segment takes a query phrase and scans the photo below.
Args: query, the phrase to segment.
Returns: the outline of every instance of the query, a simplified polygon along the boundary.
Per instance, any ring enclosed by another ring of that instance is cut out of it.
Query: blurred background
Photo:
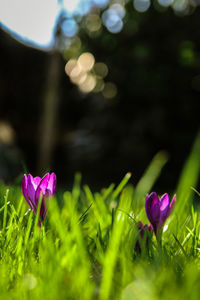
[[[25,172],[29,172],[35,175],[42,175],[49,170],[56,172],[60,186],[70,186],[73,182],[75,172],[80,171],[85,182],[95,189],[104,187],[113,182],[118,183],[128,170],[132,173],[132,182],[137,182],[156,153],[163,150],[169,159],[157,183],[157,189],[173,189],[199,129],[200,97],[200,0],[30,0],[1,0],[0,5],[0,58],[1,62],[0,73],[0,179],[11,184],[16,178]]]

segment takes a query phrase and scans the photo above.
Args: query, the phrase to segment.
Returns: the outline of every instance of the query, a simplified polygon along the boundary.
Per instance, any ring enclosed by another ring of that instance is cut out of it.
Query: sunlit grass
[[[118,186],[112,184],[99,192],[93,193],[88,186],[81,186],[81,177],[78,173],[75,178],[73,189],[64,193],[60,204],[55,196],[50,201],[47,215],[40,230],[38,223],[39,213],[35,216],[28,207],[22,195],[20,186],[7,187],[1,183],[0,190],[0,299],[98,299],[102,300],[111,299],[138,299],[142,300],[169,299],[199,299],[200,291],[200,245],[199,194],[195,189],[198,182],[200,165],[200,137],[197,137],[193,148],[184,166],[176,189],[177,195],[177,202],[174,210],[165,224],[161,249],[154,236],[147,249],[143,244],[140,253],[136,251],[135,245],[139,237],[138,229],[134,224],[140,220],[144,223],[148,223],[144,208],[145,195],[153,190],[153,186],[167,160],[167,154],[160,152],[152,161],[139,182],[135,187],[130,173],[126,174]]]

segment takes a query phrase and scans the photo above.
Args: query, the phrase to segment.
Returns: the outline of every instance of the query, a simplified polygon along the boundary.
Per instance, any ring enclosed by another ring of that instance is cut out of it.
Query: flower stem
[[[158,228],[157,233],[156,231],[156,236],[158,248],[161,252],[162,250],[162,237],[163,229],[162,228]]]

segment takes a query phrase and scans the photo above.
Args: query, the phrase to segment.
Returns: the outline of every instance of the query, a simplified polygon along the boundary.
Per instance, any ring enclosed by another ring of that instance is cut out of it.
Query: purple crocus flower
[[[161,196],[160,200],[155,192],[153,192],[149,195],[148,193],[146,196],[145,204],[145,208],[147,216],[153,227],[154,231],[157,236],[158,232],[158,229],[162,227],[170,214],[173,208],[176,201],[176,196],[175,194],[171,202],[170,201],[169,196],[166,192],[165,194]]]
[[[146,248],[148,248],[149,242],[149,237],[151,237],[153,232],[153,228],[152,225],[146,225],[148,224],[143,225],[143,224],[140,220],[136,225],[138,230],[140,231],[140,236],[136,243],[135,248],[136,251],[140,253],[141,251],[141,239],[142,241],[145,237],[146,243],[145,241]]]
[[[41,221],[43,221],[45,217],[47,210],[46,199],[54,195],[56,190],[56,176],[53,172],[50,176],[50,173],[48,173],[42,178],[38,177],[34,177],[30,174],[26,175],[26,173],[23,177],[22,182],[22,191],[25,198],[27,202],[30,206],[34,213],[36,214],[37,209],[40,197],[41,195],[42,199],[41,201],[40,215],[39,226],[41,226]]]

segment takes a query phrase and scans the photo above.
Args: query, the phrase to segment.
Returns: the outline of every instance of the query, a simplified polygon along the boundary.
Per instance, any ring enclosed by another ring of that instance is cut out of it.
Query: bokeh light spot
[[[184,12],[187,8],[188,3],[187,0],[175,0],[172,6],[175,11],[178,12]]]
[[[96,85],[93,91],[97,93],[103,91],[105,84],[104,80],[100,79],[102,78],[97,78],[96,81]]]
[[[86,19],[86,27],[90,32],[94,32],[99,30],[101,27],[101,21],[100,17],[96,14],[89,14]]]
[[[86,79],[87,75],[88,74],[83,72],[81,73],[80,73],[76,76],[71,76],[70,78],[71,82],[72,82],[78,85],[82,84]]]
[[[62,31],[65,36],[70,37],[74,36],[77,32],[78,30],[78,26],[74,19],[70,19],[63,21],[63,22],[61,26],[62,30]]]
[[[28,290],[33,290],[35,288],[37,284],[37,280],[33,274],[29,273],[28,273],[26,274],[25,274],[23,282],[23,286]]]
[[[97,75],[103,78],[107,76],[108,72],[108,68],[105,63],[104,63],[98,62],[100,63],[96,63],[94,66],[94,70],[96,74]]]
[[[81,42],[80,38],[76,36],[72,39],[70,39],[71,41],[72,42],[68,45],[66,45],[63,51],[63,55],[66,60],[67,60],[73,57],[77,57],[79,55],[82,43]]]
[[[174,1],[175,0],[158,0],[158,3],[163,6],[166,7],[171,5]]]
[[[85,71],[88,71],[92,69],[94,65],[95,61],[94,57],[91,53],[87,52],[86,52],[82,54],[81,54],[79,58],[78,59],[78,63],[81,69]]]
[[[90,74],[89,73],[86,77],[86,78],[83,83],[79,85],[79,89],[83,92],[86,93],[90,92],[94,89],[96,84],[96,80],[94,76]]]
[[[103,93],[102,91],[104,97],[108,99],[114,98],[117,94],[117,88],[115,84],[111,82],[107,82],[104,87]]]
[[[105,8],[108,4],[109,0],[93,0],[94,5],[95,5],[101,8]]]
[[[68,76],[70,76],[71,73],[73,69],[77,64],[77,60],[73,59],[71,59],[66,63],[65,67],[65,71]]]
[[[114,3],[116,4],[112,4],[110,7],[110,10],[112,10],[117,13],[117,14],[120,18],[124,18],[125,14],[125,10],[123,6],[118,3]]]
[[[74,77],[74,78],[80,75],[82,70],[78,63],[77,63],[71,71],[70,76],[70,77]]]
[[[79,1],[78,10],[82,15],[83,15],[87,14],[90,10],[92,5],[92,1],[90,0],[85,1],[85,0],[83,1]],[[73,1],[75,0],[70,0]]]
[[[0,143],[1,141],[4,145],[5,144],[9,145],[13,143],[14,139],[14,131],[10,124],[7,122],[1,121],[0,124]]]
[[[135,9],[139,12],[144,12],[148,10],[150,6],[150,0],[134,0],[133,4]]]
[[[123,27],[123,22],[121,18],[118,14],[114,9],[109,9],[105,11],[104,11],[102,15],[102,19],[103,23],[111,33],[117,33],[121,31]]]

